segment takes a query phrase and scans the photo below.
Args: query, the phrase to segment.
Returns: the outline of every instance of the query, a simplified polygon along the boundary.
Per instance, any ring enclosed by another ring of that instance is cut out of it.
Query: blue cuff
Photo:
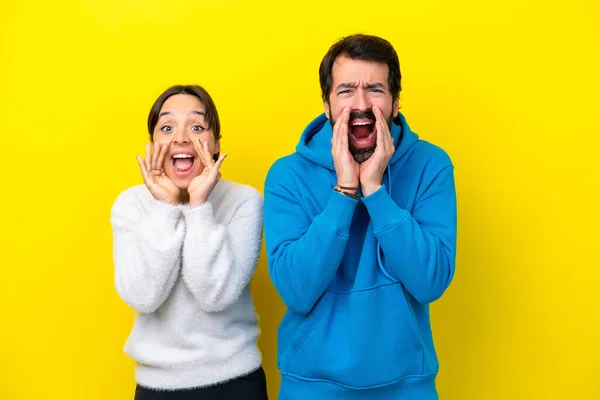
[[[386,188],[383,184],[378,190],[366,197],[362,198],[362,202],[365,204],[373,224],[374,233],[380,233],[402,222],[408,214],[408,211],[401,208],[396,204],[386,190]]]
[[[331,189],[331,196],[327,205],[319,216],[314,220],[317,220],[327,228],[343,236],[349,236],[350,232],[350,228],[354,212],[359,201],[344,195]]]

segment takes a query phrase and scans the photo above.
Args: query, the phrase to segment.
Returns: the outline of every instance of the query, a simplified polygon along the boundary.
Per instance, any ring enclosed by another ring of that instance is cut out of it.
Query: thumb
[[[215,174],[218,173],[221,166],[224,160],[227,156],[227,154],[222,154],[216,162],[210,172]]]

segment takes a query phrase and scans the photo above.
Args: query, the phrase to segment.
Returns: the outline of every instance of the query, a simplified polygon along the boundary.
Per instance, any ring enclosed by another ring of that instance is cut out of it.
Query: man
[[[455,268],[456,227],[456,200],[452,162],[443,150],[418,138],[398,110],[401,78],[397,54],[389,41],[374,36],[354,35],[343,39],[330,48],[320,64],[320,81],[325,112],[307,126],[294,153],[278,160],[271,168],[265,181],[265,237],[271,278],[288,309],[279,327],[278,340],[278,366],[282,375],[279,400],[329,399],[428,400],[438,398],[435,382],[438,364],[430,327],[429,304],[441,296],[452,281]]]

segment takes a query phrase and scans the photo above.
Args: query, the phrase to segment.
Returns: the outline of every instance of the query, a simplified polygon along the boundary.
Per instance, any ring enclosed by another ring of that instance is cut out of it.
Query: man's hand
[[[362,188],[363,195],[367,196],[378,190],[382,185],[382,181],[383,175],[391,158],[395,151],[394,140],[391,136],[387,123],[381,111],[378,107],[373,107],[373,111],[376,117],[376,149],[371,157],[360,165],[359,175]]]
[[[191,208],[199,206],[205,203],[214,188],[220,179],[221,175],[219,168],[227,154],[222,154],[216,162],[213,159],[208,147],[208,142],[204,142],[201,146],[200,140],[193,142],[197,153],[204,166],[204,168],[201,174],[192,180],[188,188],[188,192],[190,196],[190,206]]]
[[[137,158],[145,184],[155,199],[158,201],[173,205],[177,204],[179,200],[179,189],[169,177],[165,174],[164,165],[164,159],[169,147],[169,143],[160,145],[155,141],[153,146],[153,150],[151,155],[151,146],[146,143],[146,155],[144,160],[139,155]]]
[[[358,188],[359,182],[359,165],[354,159],[349,150],[348,139],[348,124],[350,112],[350,108],[346,107],[342,112],[333,128],[332,145],[332,153],[337,179],[337,184],[343,187],[346,192],[356,193],[356,190],[346,188]]]

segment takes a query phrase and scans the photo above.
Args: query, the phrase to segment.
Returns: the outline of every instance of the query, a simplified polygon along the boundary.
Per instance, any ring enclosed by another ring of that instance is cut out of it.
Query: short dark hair
[[[376,36],[361,34],[356,34],[343,38],[331,46],[321,62],[319,69],[319,76],[323,102],[328,102],[333,83],[332,72],[333,65],[338,57],[345,56],[351,59],[358,60],[379,62],[388,65],[389,72],[388,77],[388,85],[394,101],[398,99],[401,89],[401,76],[399,60],[396,52],[391,43],[384,39]]]
[[[205,120],[208,125],[208,129],[212,129],[216,141],[221,138],[220,131],[220,121],[216,106],[208,92],[202,87],[198,85],[176,85],[169,88],[158,97],[151,108],[148,118],[147,125],[150,138],[153,141],[153,132],[159,119],[160,111],[167,99],[174,95],[183,94],[194,96],[204,105],[205,111]]]

